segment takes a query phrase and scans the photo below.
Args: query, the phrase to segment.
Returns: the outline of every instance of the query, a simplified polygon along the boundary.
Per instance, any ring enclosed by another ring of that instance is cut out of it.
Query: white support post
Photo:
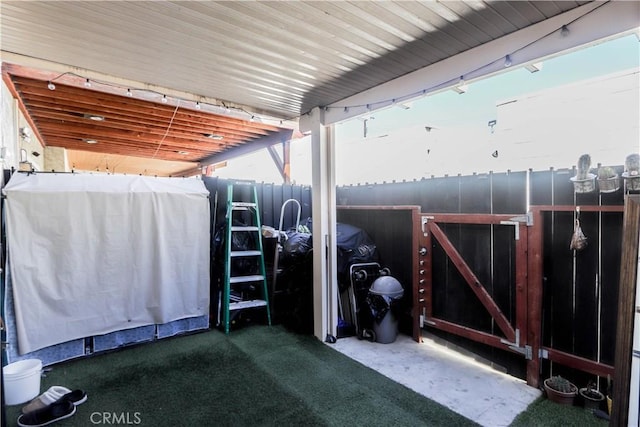
[[[313,224],[312,228],[313,238],[313,296],[314,318],[314,335],[321,340],[325,340],[328,334],[335,337],[337,332],[337,272],[336,268],[337,252],[335,243],[336,227],[336,201],[334,133],[333,126],[325,127],[322,121],[322,111],[318,108],[314,108],[309,115],[309,125],[311,132],[312,154],[312,206]]]

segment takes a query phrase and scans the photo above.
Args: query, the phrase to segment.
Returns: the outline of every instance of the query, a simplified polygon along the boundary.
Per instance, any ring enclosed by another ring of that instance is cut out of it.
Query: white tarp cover
[[[21,354],[66,341],[145,325],[166,323],[174,320],[209,314],[210,211],[207,191],[202,181],[196,179],[82,174],[32,174],[14,173],[4,190],[6,201],[7,240],[14,295],[18,343]]]

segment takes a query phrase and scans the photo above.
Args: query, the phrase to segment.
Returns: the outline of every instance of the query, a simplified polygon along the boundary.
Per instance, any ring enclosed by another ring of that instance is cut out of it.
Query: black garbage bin
[[[398,280],[389,275],[377,278],[370,287],[367,299],[374,319],[373,324],[373,329],[377,343],[391,343],[396,340],[398,333],[398,320],[394,313],[393,307],[402,297],[404,293],[403,287]]]

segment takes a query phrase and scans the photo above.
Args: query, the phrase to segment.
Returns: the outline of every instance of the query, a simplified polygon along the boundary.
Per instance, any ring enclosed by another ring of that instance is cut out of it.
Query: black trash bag
[[[273,303],[276,309],[274,310],[278,319],[283,325],[287,329],[297,333],[309,334],[313,334],[313,251],[310,250],[288,266],[284,268],[278,279],[278,285],[279,293],[275,295]]]
[[[294,258],[299,258],[304,256],[313,248],[312,235],[308,233],[299,232],[295,230],[286,231],[286,239],[282,242],[283,254],[285,257]]]
[[[224,276],[224,265],[226,257],[225,253],[226,225],[217,228],[214,238],[214,263],[217,267],[219,279]],[[258,247],[256,239],[255,233],[239,232],[232,232],[231,251],[241,251],[254,250]],[[231,266],[231,275],[234,276],[256,274],[259,265],[255,259],[241,257],[232,259]],[[233,226],[247,226],[242,221],[234,220]]]
[[[374,242],[364,230],[352,225],[341,223],[336,223],[337,270],[338,282],[340,292],[344,292],[350,285],[349,270],[352,264],[359,263],[371,263],[379,261],[379,256],[377,248]],[[312,229],[312,218],[307,218],[306,225],[307,229]]]
[[[337,233],[336,238],[336,244],[338,251],[337,267],[340,274],[348,275],[350,265],[357,263],[361,263],[378,262],[378,253],[376,245],[364,230],[349,224],[337,223],[336,228]]]

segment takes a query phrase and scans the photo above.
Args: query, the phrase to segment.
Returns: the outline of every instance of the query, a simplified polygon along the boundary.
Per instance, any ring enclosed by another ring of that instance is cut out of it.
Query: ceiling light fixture
[[[177,154],[184,155],[188,155],[189,153],[190,152],[182,151],[176,151]]]
[[[163,95],[163,98],[161,99],[162,103],[165,103],[165,105],[168,101],[167,97],[165,96],[167,95]]]
[[[223,136],[218,134],[209,133],[207,134],[203,134],[205,137],[210,139],[217,140],[221,140],[224,138]]]
[[[56,87],[50,80],[47,85],[48,89],[53,91],[53,89],[54,91]]]
[[[568,36],[570,32],[567,25],[563,25],[561,28],[560,33],[562,37],[564,37]]]
[[[128,88],[127,91],[126,95],[129,97],[132,97],[133,95],[132,91]]]
[[[199,110],[201,109],[201,106],[199,102],[196,102],[195,107],[198,111]]]
[[[512,61],[510,55],[506,55],[504,65],[504,67],[510,67],[512,65]]]
[[[106,117],[94,114],[85,113],[84,116],[84,118],[89,119],[95,121],[104,121]]]
[[[98,143],[98,140],[94,139],[82,139],[83,142],[90,144],[94,144]]]
[[[89,79],[87,78],[84,83],[84,85],[86,88],[90,88],[91,87],[91,83]]]

